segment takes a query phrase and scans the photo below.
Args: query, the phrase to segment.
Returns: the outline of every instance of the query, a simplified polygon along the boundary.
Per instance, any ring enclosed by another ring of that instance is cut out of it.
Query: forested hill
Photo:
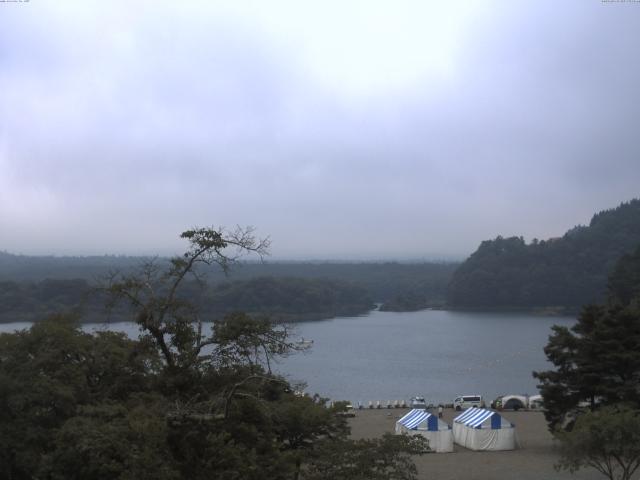
[[[321,263],[303,262],[259,263],[236,264],[227,278],[218,270],[212,269],[206,273],[208,287],[201,290],[190,284],[185,285],[186,300],[196,302],[209,317],[218,318],[231,311],[238,310],[268,314],[275,318],[298,320],[332,317],[338,315],[353,315],[367,312],[377,303],[383,303],[408,293],[419,300],[414,308],[443,304],[446,296],[446,287],[457,265],[449,263]],[[104,316],[104,300],[92,293],[97,280],[113,271],[130,272],[149,258],[105,256],[101,257],[33,257],[0,253],[0,322],[39,320],[54,312],[80,310],[83,321],[102,321]],[[155,261],[161,266],[169,260],[160,258]],[[397,309],[408,309],[404,304]]]
[[[0,251],[0,281],[40,281],[46,279],[62,279],[66,280],[81,279],[92,281],[115,270],[123,271],[140,264],[149,257],[139,257],[115,255],[91,256],[37,256],[17,255],[6,252]]]
[[[230,312],[241,311],[257,315],[267,315],[275,319],[291,321],[309,320],[363,314],[372,309],[375,304],[366,290],[353,284],[336,280],[264,277],[245,281],[219,282],[202,288],[195,282],[185,282],[177,294],[181,299],[197,306],[207,320],[219,319]],[[70,280],[45,280],[37,283],[0,281],[0,322],[29,321],[38,321],[54,313],[73,311],[79,313],[83,321],[97,322],[131,320],[129,313],[122,309],[110,312],[105,309],[106,298],[83,279]]]
[[[640,243],[640,200],[635,199],[612,209],[603,211],[593,216],[589,226],[578,226],[568,231],[560,238],[525,243],[522,237],[498,238],[494,240],[483,241],[479,247],[455,272],[449,285],[447,296],[448,305],[455,308],[557,308],[567,311],[574,311],[584,304],[603,301],[606,295],[607,278],[619,258],[635,250]]]
[[[417,291],[430,302],[441,303],[445,300],[447,286],[458,263],[430,262],[318,262],[268,261],[264,263],[258,262],[248,262],[235,264],[227,277],[219,269],[213,268],[206,272],[206,278],[211,283],[231,281],[244,281],[256,278],[271,277],[280,278],[329,279],[352,283],[366,289],[375,302],[384,303],[398,296]],[[44,280],[85,280],[90,284],[114,270],[127,272],[150,258],[107,255],[82,257],[28,256],[0,252],[0,281],[38,283]],[[157,263],[168,262],[167,258],[158,258]]]

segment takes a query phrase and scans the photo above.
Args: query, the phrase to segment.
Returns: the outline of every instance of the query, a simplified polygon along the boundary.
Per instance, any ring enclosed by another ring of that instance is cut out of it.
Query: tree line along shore
[[[379,479],[416,480],[418,472],[415,460],[430,449],[424,437],[386,434],[376,439],[350,438],[344,402],[328,406],[325,398],[297,395],[299,388],[270,370],[276,358],[306,349],[291,336],[286,324],[275,324],[267,317],[232,311],[213,324],[212,334],[204,333],[200,308],[189,290],[202,285],[196,266],[201,263],[228,270],[231,264],[223,252],[230,244],[261,254],[265,245],[243,232],[229,234],[205,228],[182,232],[189,245],[187,252],[159,265],[150,259],[133,270],[110,275],[99,288],[108,307],[128,313],[142,333],[134,340],[115,332],[84,333],[73,315],[57,314],[33,325],[30,329],[0,335],[0,477],[15,479],[198,479],[219,478],[315,480],[337,478],[350,480]],[[559,468],[575,471],[590,466],[611,479],[630,480],[640,465],[640,245],[632,253],[623,255],[612,268],[605,302],[585,305],[572,328],[554,326],[545,350],[551,369],[534,373],[540,385],[547,425],[560,445]]]
[[[603,302],[607,294],[607,279],[619,259],[640,244],[640,200],[635,199],[595,214],[587,226],[575,226],[561,237],[527,242],[521,237],[502,237],[485,241],[463,262],[360,262],[243,262],[226,274],[215,268],[204,269],[209,285],[201,290],[195,281],[184,286],[183,295],[211,315],[212,321],[232,311],[261,312],[285,321],[296,321],[365,314],[377,303],[382,311],[413,311],[429,308],[506,311],[531,311],[544,314],[576,314],[584,304]],[[105,256],[83,257],[30,257],[0,252],[0,322],[34,321],[50,312],[76,310],[87,321],[102,321],[103,299],[95,289],[112,271],[127,272],[152,259],[144,257]],[[159,268],[170,261],[165,258],[154,259]],[[117,319],[120,312],[111,312]]]

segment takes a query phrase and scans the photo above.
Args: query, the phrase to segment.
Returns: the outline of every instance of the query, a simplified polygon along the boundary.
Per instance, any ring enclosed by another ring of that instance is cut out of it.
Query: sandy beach
[[[456,445],[453,453],[433,453],[417,456],[415,460],[418,467],[420,479],[443,480],[480,480],[507,479],[530,480],[559,479],[589,480],[605,479],[600,473],[592,469],[586,469],[574,474],[564,471],[555,471],[554,466],[558,459],[558,455],[553,438],[547,429],[543,414],[539,412],[502,412],[503,416],[516,425],[520,449],[512,451],[490,452],[475,452]],[[386,432],[394,432],[395,423],[408,409],[377,409],[375,410],[357,410],[355,418],[350,419],[353,438],[372,438],[380,436]],[[450,425],[457,412],[446,408],[444,418]]]

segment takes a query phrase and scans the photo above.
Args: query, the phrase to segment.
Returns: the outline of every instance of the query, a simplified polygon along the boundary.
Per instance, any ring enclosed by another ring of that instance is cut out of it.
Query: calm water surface
[[[311,351],[281,360],[275,368],[292,381],[305,381],[308,385],[307,391],[335,399],[346,399],[354,402],[383,401],[409,398],[415,395],[425,396],[428,402],[451,402],[456,395],[478,393],[492,400],[497,394],[516,393],[537,394],[536,383],[530,372],[550,367],[543,353],[552,324],[571,326],[575,321],[567,317],[536,316],[528,314],[426,311],[402,313],[374,311],[365,316],[340,318],[295,324],[295,334],[313,341]],[[139,331],[134,323],[115,323],[108,325],[84,325],[86,331],[108,328],[136,336]],[[29,323],[0,324],[0,332],[29,327]]]
[[[575,321],[571,318],[515,314],[438,311],[426,311],[403,313],[373,311],[367,316],[298,324],[298,334],[314,341],[311,353],[286,359],[278,368],[292,380],[303,379],[308,383],[310,392],[317,392],[335,399],[358,401],[407,399],[415,395],[424,395],[428,402],[452,402],[456,395],[478,393],[493,400],[498,394],[515,393],[538,394],[531,371],[549,368],[543,350],[553,324],[571,326]]]

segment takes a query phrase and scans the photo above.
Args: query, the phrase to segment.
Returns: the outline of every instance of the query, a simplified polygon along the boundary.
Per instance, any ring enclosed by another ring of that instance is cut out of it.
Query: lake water
[[[292,381],[304,380],[308,385],[307,391],[337,400],[342,399],[365,404],[369,401],[406,400],[415,395],[424,396],[428,403],[451,402],[459,394],[480,394],[489,400],[502,393],[537,394],[536,381],[531,375],[532,370],[543,370],[549,367],[543,352],[552,324],[571,326],[575,321],[567,317],[536,316],[528,314],[461,312],[426,310],[418,312],[401,313],[373,311],[367,315],[295,324],[296,335],[314,341],[311,350],[282,360],[275,368]],[[108,328],[125,332],[132,336],[137,335],[137,325],[130,323],[115,323],[108,325],[84,325],[85,330]],[[28,323],[0,324],[0,332],[29,327]]]

